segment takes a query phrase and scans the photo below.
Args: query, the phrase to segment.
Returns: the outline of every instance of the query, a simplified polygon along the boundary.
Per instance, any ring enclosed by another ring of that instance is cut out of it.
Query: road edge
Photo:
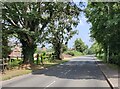
[[[95,62],[100,70],[104,76],[111,89],[116,89],[112,83],[107,76],[99,65],[99,64],[96,60],[98,59],[94,58],[95,60]]]

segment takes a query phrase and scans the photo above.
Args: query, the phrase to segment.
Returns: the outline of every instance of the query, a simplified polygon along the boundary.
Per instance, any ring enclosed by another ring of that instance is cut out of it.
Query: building
[[[20,46],[16,45],[18,46],[15,46],[15,47],[12,52],[11,52],[9,56],[11,57],[9,58],[20,58],[22,54],[22,50]]]

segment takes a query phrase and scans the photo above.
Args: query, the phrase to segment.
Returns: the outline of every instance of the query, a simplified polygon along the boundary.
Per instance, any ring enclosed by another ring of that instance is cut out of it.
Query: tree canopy
[[[67,43],[67,42],[76,32],[77,31],[72,31],[72,26],[77,26],[78,20],[78,16],[80,12],[80,10],[74,2],[3,2],[2,17],[3,15],[2,22],[4,28],[6,28],[2,30],[7,30],[8,34],[15,34],[15,35],[20,41],[22,45],[22,52],[24,59],[24,63],[33,63],[33,55],[35,52],[37,47],[37,43],[43,43],[47,38],[48,35],[49,40],[48,42],[53,44],[55,49],[55,47],[59,47],[61,50],[61,43],[62,45],[64,41],[66,45]],[[58,26],[56,25],[57,23],[58,25]],[[54,44],[55,43],[57,44]]]
[[[85,11],[86,15],[87,19],[88,17],[88,22],[91,22],[92,25],[91,30],[91,37],[93,37],[100,45],[101,43],[101,45],[104,50],[104,52],[106,56],[107,61],[109,62],[113,60],[115,58],[111,58],[113,57],[120,54],[120,34],[119,36],[120,32],[120,4],[117,2],[109,3],[111,2],[89,2],[87,7]],[[118,64],[118,59],[115,59],[116,63]]]
[[[33,55],[36,49],[36,43],[40,40],[40,41],[43,39],[40,39],[42,35],[44,31],[44,29],[48,23],[49,23],[52,18],[54,14],[53,9],[55,3],[45,3],[39,2],[35,3],[29,2],[4,2],[3,5],[2,14],[4,22],[3,25],[5,25],[4,27],[12,34],[16,34],[17,38],[19,39],[22,44],[22,52],[24,56],[24,62],[28,62],[32,63],[33,59]],[[46,16],[44,15],[45,13],[46,15]]]
[[[47,39],[47,42],[52,44],[55,51],[55,53],[57,57],[57,59],[61,59],[60,56],[63,51],[63,47],[61,46],[66,45],[67,45],[69,39],[71,39],[74,35],[75,34],[77,33],[77,30],[72,30],[74,29],[72,28],[77,26],[79,22],[79,18],[78,17],[80,13],[81,9],[77,7],[78,6],[74,3],[65,3],[61,2],[63,3],[58,3],[58,11],[56,16],[54,16],[54,19],[49,23],[47,28],[48,30],[48,35],[46,39]]]
[[[85,43],[80,39],[82,38],[79,38],[75,40],[74,45],[75,49],[78,51],[83,53],[87,48],[87,44],[86,46]]]

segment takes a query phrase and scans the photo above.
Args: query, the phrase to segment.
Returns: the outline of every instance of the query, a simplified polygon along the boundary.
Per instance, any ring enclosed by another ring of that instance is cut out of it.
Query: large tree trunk
[[[35,55],[37,56],[37,63],[36,63],[38,66],[39,62],[39,54]]]
[[[22,47],[23,51],[22,54],[23,52],[23,59],[24,57],[23,63],[28,63],[32,64],[34,61],[34,51],[35,53],[34,49],[36,48],[32,47],[23,47],[25,46]]]
[[[56,55],[56,59],[62,60],[61,56],[60,49],[59,49],[55,51]]]
[[[61,45],[59,43],[55,46],[54,51],[55,49],[56,59],[61,60],[62,60],[61,54],[62,55]]]
[[[25,64],[29,64],[33,65],[34,63],[34,55],[37,45],[33,43],[35,42],[28,43],[27,41],[21,40],[22,45],[22,49],[23,59],[23,63]]]

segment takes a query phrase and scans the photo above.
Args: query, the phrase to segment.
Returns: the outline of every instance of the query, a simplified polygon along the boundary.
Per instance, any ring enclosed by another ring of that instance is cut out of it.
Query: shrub
[[[70,52],[70,50],[63,53],[73,56],[79,56],[84,54],[75,50],[71,50]]]
[[[16,60],[18,59],[14,59],[14,61],[10,62],[8,62],[8,66],[12,68],[18,66],[22,63],[22,60],[20,59]]]
[[[68,52],[65,53],[72,56],[74,56],[74,53],[72,51],[68,51]]]
[[[50,53],[52,54],[49,54],[49,58],[47,59],[51,62],[52,60],[53,62],[55,58],[53,57],[55,57],[54,53]]]
[[[110,63],[119,65],[120,67],[120,54],[116,55],[115,55],[111,57],[110,62]]]

